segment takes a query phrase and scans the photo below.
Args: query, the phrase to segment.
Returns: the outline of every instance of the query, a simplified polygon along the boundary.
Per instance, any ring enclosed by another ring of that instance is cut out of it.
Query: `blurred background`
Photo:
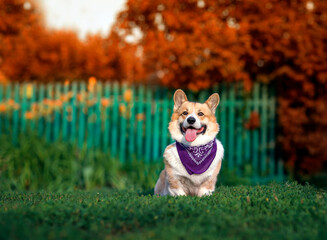
[[[172,96],[177,87],[184,89],[191,100],[203,101],[214,92],[219,92],[221,101],[216,114],[221,130],[218,136],[225,148],[224,167],[217,184],[253,184],[292,179],[302,182],[308,181],[318,186],[326,186],[327,178],[327,1],[309,0],[263,1],[201,0],[142,0],[98,1],[0,0],[0,145],[0,189],[23,190],[47,189],[52,190],[87,189],[106,187],[123,188],[130,187],[152,189],[163,165],[162,154],[167,144],[172,142],[167,129],[173,105]]]

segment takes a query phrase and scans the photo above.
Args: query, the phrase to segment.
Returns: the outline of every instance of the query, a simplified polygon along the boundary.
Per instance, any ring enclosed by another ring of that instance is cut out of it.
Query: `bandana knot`
[[[188,146],[181,143],[177,142],[176,143],[177,150],[182,163],[187,171],[190,175],[195,174],[200,174],[206,171],[210,166],[216,155],[217,149],[216,139],[214,139],[208,143],[204,145],[198,146]]]

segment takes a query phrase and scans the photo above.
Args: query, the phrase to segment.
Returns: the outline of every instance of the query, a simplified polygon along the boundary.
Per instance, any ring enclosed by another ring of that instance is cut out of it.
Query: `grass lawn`
[[[0,239],[53,239],[62,238],[69,239],[98,238],[119,239],[150,239],[215,239],[219,238],[230,239],[324,239],[327,235],[327,193],[310,186],[303,186],[293,183],[255,186],[219,187],[213,196],[201,198],[197,197],[159,197],[136,191],[127,191],[103,190],[87,192],[81,191],[62,193],[39,192],[35,193],[9,192],[0,192]]]

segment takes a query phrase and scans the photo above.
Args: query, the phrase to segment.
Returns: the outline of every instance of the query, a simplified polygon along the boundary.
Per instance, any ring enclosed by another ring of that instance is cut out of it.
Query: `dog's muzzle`
[[[180,126],[180,130],[185,137],[185,139],[189,142],[193,142],[196,138],[197,136],[201,134],[205,134],[206,130],[207,130],[207,126],[202,124],[200,128],[196,128],[192,126],[189,126],[185,128],[181,122]]]

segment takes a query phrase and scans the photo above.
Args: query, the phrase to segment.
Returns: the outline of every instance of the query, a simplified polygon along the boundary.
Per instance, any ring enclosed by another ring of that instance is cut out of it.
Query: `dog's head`
[[[219,126],[216,120],[215,113],[216,108],[219,103],[219,95],[216,93],[212,94],[205,103],[189,102],[185,94],[182,90],[178,89],[174,95],[174,111],[171,118],[171,122],[169,124],[169,130],[172,137],[174,139],[177,141],[190,146],[198,146],[203,145],[215,138],[219,131]]]

